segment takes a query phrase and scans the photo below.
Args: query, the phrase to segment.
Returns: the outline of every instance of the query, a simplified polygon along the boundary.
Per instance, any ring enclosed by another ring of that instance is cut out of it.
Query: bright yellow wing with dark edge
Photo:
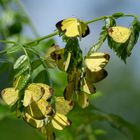
[[[89,28],[86,23],[85,23],[82,21],[76,18],[68,18],[66,19],[65,19],[61,21],[59,21],[56,25],[57,29],[61,32],[64,32],[67,37],[78,37],[78,36],[80,37],[84,37],[89,34]]]
[[[82,83],[81,90],[86,93],[89,94],[96,93],[96,88],[94,87],[93,82],[90,82],[88,81],[84,78],[83,77]]]
[[[131,32],[132,31],[128,28],[120,26],[114,26],[116,27],[112,27],[108,29],[108,33],[111,38],[116,42],[120,43],[124,43],[129,39]]]
[[[65,127],[71,125],[71,123],[65,115],[61,114],[56,112],[56,113],[53,118],[52,117],[51,123],[53,127],[59,130],[63,130],[64,128]]]
[[[38,128],[39,128],[43,127],[44,123],[44,120],[39,120],[35,119],[32,117],[27,113],[25,113],[25,116],[23,118],[27,123],[33,127]]]
[[[97,53],[92,53],[90,56],[85,59],[85,64],[88,69],[92,72],[96,72],[99,71],[105,67],[109,60],[110,56],[108,54],[96,52]]]
[[[2,91],[1,96],[4,101],[6,104],[11,106],[15,104],[19,98],[18,90],[17,90],[14,88],[7,88],[3,90]]]

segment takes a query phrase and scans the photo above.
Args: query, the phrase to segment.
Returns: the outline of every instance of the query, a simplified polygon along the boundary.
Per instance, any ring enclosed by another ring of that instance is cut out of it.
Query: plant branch
[[[137,19],[138,17],[134,15],[130,14],[126,14],[122,17],[132,17]]]
[[[101,16],[101,17],[90,20],[84,23],[89,24],[90,24],[94,22],[108,18],[110,16]]]
[[[16,42],[7,40],[0,40],[0,43],[3,43],[16,45]]]
[[[101,17],[90,20],[84,23],[89,24],[90,24],[97,21],[103,20],[107,18],[111,18],[113,16],[101,16]],[[130,14],[125,14],[121,17],[132,17],[137,19],[138,17],[134,15]]]
[[[25,42],[25,46],[29,47],[32,46],[30,47],[37,45],[38,45],[38,43],[46,39],[50,38],[59,34],[58,30],[50,34],[36,39],[30,42],[26,43]]]
[[[46,39],[50,38],[59,34],[59,31],[57,30],[52,33],[48,35],[41,37],[29,42],[25,43],[24,46],[28,47],[32,47],[38,45],[39,43],[40,42]],[[97,21],[103,20],[107,18],[111,17],[113,16],[101,16],[101,17],[90,20],[84,23],[89,24],[90,24]],[[127,14],[126,14],[121,17],[130,17],[137,18],[135,15]],[[3,40],[0,40],[0,42],[7,43],[11,43],[15,44],[15,42]],[[18,2],[19,2],[19,0],[15,0]]]
[[[16,45],[16,42],[5,40],[0,40],[0,43],[11,44]],[[0,53],[0,55],[2,55],[6,53],[7,53],[7,49],[3,50],[1,50]]]

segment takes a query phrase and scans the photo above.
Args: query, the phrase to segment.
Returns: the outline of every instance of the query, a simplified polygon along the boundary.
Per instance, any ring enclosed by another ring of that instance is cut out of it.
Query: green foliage
[[[118,18],[125,16],[124,15],[124,13],[120,12],[112,14],[112,17],[117,19]]]
[[[136,19],[134,19],[130,28],[131,32],[131,34],[128,40],[126,41],[128,42],[122,43],[118,43],[114,41],[113,40],[109,35],[108,38],[108,44],[110,48],[114,50],[117,56],[118,56],[123,60],[125,61],[123,62],[126,62],[126,58],[130,56],[131,54],[131,52],[133,48],[137,42],[139,36],[140,26],[140,22]]]
[[[1,96],[4,101],[0,100],[0,119],[1,119],[9,114],[8,107],[3,103],[15,99],[8,94],[14,90],[18,94],[18,98],[11,107],[11,111],[15,113],[17,117],[21,118],[30,125],[41,131],[46,136],[48,140],[54,140],[55,136],[54,131],[59,136],[58,132],[56,129],[64,131],[65,135],[61,135],[62,139],[78,140],[83,139],[97,139],[97,134],[101,135],[106,133],[103,129],[99,131],[91,125],[96,121],[107,121],[113,128],[117,129],[125,135],[131,140],[136,140],[140,139],[139,131],[135,126],[116,115],[112,114],[108,114],[98,109],[90,103],[91,94],[96,92],[94,84],[102,80],[108,75],[104,68],[107,64],[110,58],[108,54],[97,52],[103,45],[107,39],[110,48],[114,50],[115,54],[125,62],[128,56],[130,56],[133,49],[138,40],[140,29],[140,23],[136,16],[132,15],[127,15],[123,13],[115,13],[110,16],[105,16],[85,22],[75,18],[71,18],[65,19],[57,23],[56,26],[57,30],[49,35],[32,40],[23,36],[22,34],[22,30],[25,25],[29,26],[35,35],[38,36],[30,20],[24,10],[19,1],[11,1],[20,9],[16,11],[10,10],[10,2],[1,0],[0,2],[3,12],[0,19],[1,45],[3,49],[0,52],[1,61],[0,70],[1,75],[5,70],[9,69],[11,78],[9,78],[12,87],[10,92],[6,92],[6,89],[2,91]],[[86,37],[90,32],[88,25],[100,20],[105,20],[97,43],[93,44],[86,55],[84,57],[79,44],[83,37]],[[126,16],[134,18],[130,28],[119,27],[116,22],[118,18],[128,17]],[[53,39],[42,42],[42,41],[50,38],[59,34],[63,41],[66,45],[63,49],[57,45]],[[114,27],[117,27],[120,36],[113,31]],[[125,34],[126,38],[122,39],[121,33]],[[71,121],[73,122],[71,127],[64,129],[70,125],[71,125]],[[128,34],[130,30],[130,35]],[[82,132],[79,136],[78,134]]]
[[[103,44],[107,37],[107,33],[106,30],[104,30],[107,28],[103,27],[103,31],[101,32],[97,43],[93,45],[90,49],[88,53],[89,56],[91,52],[92,53],[98,50],[99,48],[100,50],[100,48]],[[104,28],[105,28],[105,29],[104,29]]]

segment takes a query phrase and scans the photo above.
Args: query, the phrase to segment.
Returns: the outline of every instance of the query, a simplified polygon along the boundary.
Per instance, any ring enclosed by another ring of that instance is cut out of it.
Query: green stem
[[[0,40],[0,43],[3,43],[16,45],[16,42],[5,40]],[[4,55],[3,54],[7,53],[7,49],[0,51],[0,55]]]
[[[84,23],[89,24],[90,24],[97,21],[104,20],[104,19],[112,17],[113,16],[101,16],[101,17],[90,20]],[[137,19],[138,17],[134,15],[130,14],[126,14],[121,17],[132,17]]]
[[[26,48],[33,53],[38,57],[42,64],[47,73],[48,73],[48,71],[47,72],[48,68],[45,63],[44,60],[45,59],[41,57],[37,51],[32,48]],[[49,80],[49,85],[53,86],[52,85],[52,81],[49,79],[51,79],[49,74],[48,74]]]
[[[28,47],[32,46],[30,47],[37,45],[38,45],[38,43],[46,39],[50,38],[59,34],[58,30],[48,35],[38,38],[37,39],[32,41],[25,44],[25,46],[30,46]]]
[[[126,14],[122,17],[132,17],[137,19],[138,17],[134,15],[130,14]]]
[[[50,34],[43,37],[37,38],[37,39],[32,41],[25,44],[25,46],[30,46],[31,47],[37,45],[38,45],[38,43],[46,39],[50,38],[59,34],[59,32],[57,29],[56,31]],[[102,16],[98,18],[96,18],[92,20],[87,21],[86,24],[89,24],[97,21],[106,19],[107,18],[112,17],[110,16]],[[123,16],[138,18],[135,16],[135,15],[127,14]]]
[[[5,43],[8,44],[6,43],[16,45],[16,42],[7,40],[0,40],[1,43]]]
[[[101,16],[101,17],[90,20],[84,23],[89,24],[90,24],[94,22],[108,18],[110,16]]]
[[[34,25],[30,19],[30,18],[25,10],[25,9],[22,3],[20,2],[22,1],[16,0],[15,1],[19,7],[21,11],[28,19],[28,23],[29,25],[36,37],[39,37],[38,31],[36,29]]]
[[[56,31],[48,35],[41,37],[29,42],[28,42],[23,45],[27,47],[32,47],[38,45],[39,43],[40,42],[46,39],[50,38],[59,34],[59,32],[57,29]],[[97,21],[106,19],[107,18],[112,17],[110,16],[101,16],[101,17],[90,20],[86,22],[86,24],[90,24]],[[137,18],[135,15],[127,14],[122,16],[125,17],[130,17]],[[6,41],[2,40],[0,42],[9,43],[14,43],[15,45],[15,42],[10,41]],[[18,0],[15,1],[20,2]]]

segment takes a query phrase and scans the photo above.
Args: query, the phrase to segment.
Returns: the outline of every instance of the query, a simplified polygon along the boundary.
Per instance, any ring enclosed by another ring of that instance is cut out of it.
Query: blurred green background
[[[104,80],[96,85],[98,91],[92,99],[91,103],[106,112],[116,114],[122,117],[126,120],[130,122],[140,129],[140,113],[139,109],[140,105],[140,69],[140,54],[139,56],[140,48],[140,42],[138,42],[132,53],[131,57],[127,59],[127,64],[125,64],[118,58],[115,55],[107,46],[107,44],[105,44],[101,51],[110,53],[111,59],[107,67],[108,77]],[[58,21],[68,17],[74,17],[79,18],[85,21],[104,15],[110,15],[116,12],[123,12],[129,14],[136,14],[139,18],[140,12],[139,8],[140,4],[140,1],[116,0],[104,0],[100,1],[94,0],[95,1],[87,0],[58,0],[39,0],[31,0],[29,1],[21,0],[24,6],[24,7],[36,28],[38,30],[39,36],[42,36],[50,33],[55,30],[55,25]],[[65,131],[56,132],[59,140],[73,140],[73,131],[79,127],[80,130],[76,132],[77,137],[74,138],[77,140],[127,140],[125,136],[115,129],[111,127],[108,123],[98,121],[84,124],[85,130],[80,129],[79,122],[81,118],[77,115],[79,110],[76,110],[77,114],[72,114],[71,119],[73,123],[70,129],[66,129]],[[0,105],[0,140],[43,140],[44,138],[38,131],[28,125],[23,121],[15,118],[8,112],[6,106]],[[103,22],[97,22],[97,23],[90,25],[91,33],[90,35],[82,40],[80,44],[83,51],[86,53],[91,45],[96,42]],[[62,79],[63,73],[59,72],[50,71],[51,76],[55,83],[56,92],[60,93],[62,92],[66,81]],[[0,86],[0,90],[10,85],[7,75],[8,72],[6,68],[1,70]],[[22,30],[22,33],[31,38],[35,38],[29,27],[25,26]],[[128,18],[118,20],[118,25],[127,25],[129,28],[130,19]],[[55,36],[54,40],[64,48],[64,43],[62,43],[61,39]],[[16,6],[13,4],[11,10],[16,10]],[[85,116],[88,117],[88,113],[86,116],[87,111],[85,111]],[[83,136],[84,132],[87,136]],[[2,11],[1,7],[0,11]]]

